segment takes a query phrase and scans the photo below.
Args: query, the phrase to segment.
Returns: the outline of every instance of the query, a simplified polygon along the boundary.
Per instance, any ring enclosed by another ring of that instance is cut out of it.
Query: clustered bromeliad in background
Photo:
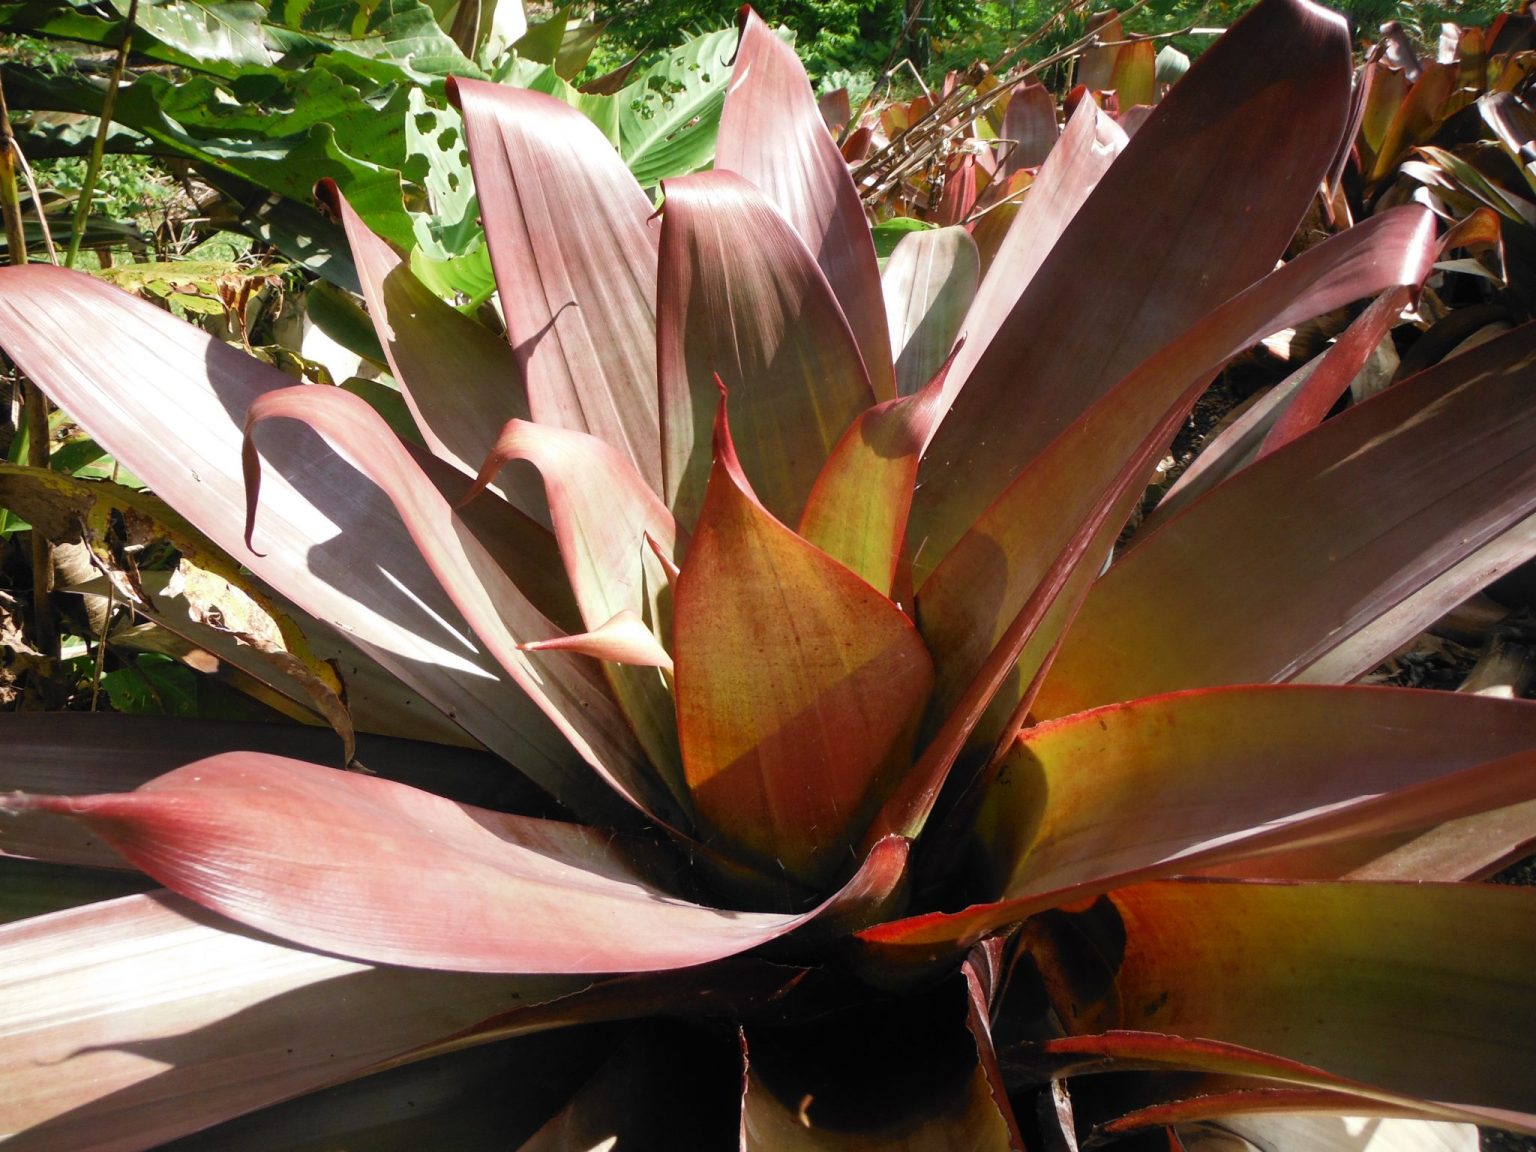
[[[1194,66],[1128,139],[1091,100],[1080,100],[984,276],[963,228],[913,233],[881,277],[858,195],[792,51],[747,13],[711,171],[665,181],[659,212],[590,122],[544,95],[468,80],[456,84],[506,327],[504,340],[437,299],[329,184],[318,193],[346,227],[377,332],[426,447],[407,446],[357,395],[301,384],[99,281],[41,266],[0,271],[0,341],[21,368],[163,498],[264,582],[333,627],[559,803],[536,816],[447,798],[472,752],[378,741],[351,772],[274,754],[305,741],[270,732],[215,749],[201,730],[5,719],[6,852],[105,863],[103,843],[169,890],[56,912],[0,929],[0,1121],[16,1150],[350,1146],[1042,1149],[1127,1141],[1194,1149],[1218,1131],[1289,1149],[1328,1147],[1314,1112],[1536,1128],[1536,891],[1457,882],[1529,838],[1506,806],[1536,797],[1536,704],[1348,684],[1487,581],[1536,552],[1536,328],[1516,328],[1322,422],[1350,374],[1315,372],[1257,456],[1104,564],[1172,437],[1222,364],[1270,333],[1372,296],[1406,303],[1438,258],[1435,217],[1418,204],[1380,213],[1276,267],[1350,130],[1350,42],[1342,20],[1302,0],[1265,0]]]

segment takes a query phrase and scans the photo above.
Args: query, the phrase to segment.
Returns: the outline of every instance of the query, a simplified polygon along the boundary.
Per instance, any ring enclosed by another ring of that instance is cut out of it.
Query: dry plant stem
[[[1135,37],[1134,39],[1126,39],[1111,41],[1101,41],[1097,47],[1119,47],[1145,40],[1155,41],[1168,40],[1187,35],[1219,36],[1225,33],[1227,29],[1218,27],[1198,26],[1191,25],[1183,28],[1167,32]]]
[[[868,111],[881,84],[888,85],[896,70],[896,57],[922,12],[927,0],[916,0],[903,25],[881,69],[880,79],[873,85],[855,114],[849,120],[837,138],[839,147],[845,144],[850,134],[857,126]]]
[[[106,138],[109,131],[118,89],[122,82],[131,45],[138,7],[138,0],[130,0],[122,39],[104,98],[98,127],[77,202],[71,234],[64,261],[66,268],[74,266],[89,215],[91,201],[103,158]]]
[[[89,711],[97,712],[104,663],[104,657],[107,640],[105,623],[96,638],[96,649]],[[112,615],[115,587],[110,578],[107,582],[107,594],[105,600],[105,619],[109,622]]]
[[[3,92],[0,88],[0,206],[3,210],[10,263],[27,263],[27,250],[16,180],[16,147]],[[38,651],[51,659],[59,656],[59,638],[51,604],[52,566],[51,544],[40,531],[31,532],[31,558],[33,573],[33,639]],[[47,469],[49,461],[49,431],[46,399],[31,381],[24,379],[22,384],[28,443],[28,466]]]
[[[35,210],[46,252],[50,263],[55,265],[59,263],[58,254],[51,234],[51,230],[34,177],[32,169],[18,143],[11,139],[9,144],[15,160],[26,183],[31,201]]]
[[[1000,71],[1005,67],[1012,67],[1012,58],[1017,56],[1042,39],[1060,22],[1064,22],[1067,17],[1088,6],[1089,0],[1071,0],[1034,32],[1001,54],[993,66],[993,71]]]
[[[908,171],[928,162],[932,153],[929,143],[957,135],[963,130],[961,126],[990,104],[1045,69],[1077,55],[1098,43],[1096,30],[1062,49],[1026,67],[991,91],[966,99],[959,88],[948,98],[934,105],[911,125],[908,130],[854,171],[855,182],[866,200],[879,200]],[[1148,0],[1137,0],[1119,14],[1123,17],[1145,6]],[[959,125],[948,128],[949,121],[958,121]]]

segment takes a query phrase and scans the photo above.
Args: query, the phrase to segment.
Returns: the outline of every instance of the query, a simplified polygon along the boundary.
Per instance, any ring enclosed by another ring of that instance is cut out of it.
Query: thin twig
[[[130,0],[122,38],[117,50],[117,57],[103,100],[98,127],[77,201],[72,230],[64,261],[65,266],[72,268],[76,261],[88,218],[95,185],[103,160],[106,141],[118,91],[123,80],[134,31],[139,0]]]
[[[97,712],[99,695],[103,673],[104,657],[114,604],[115,586],[109,576],[107,580],[107,602],[101,635],[96,638],[97,649],[95,656],[89,712]]]
[[[31,167],[17,141],[12,138],[9,142],[27,186],[37,217],[49,262],[55,266],[59,264],[58,254],[54,243],[44,207]]]
[[[888,85],[894,73],[898,54],[918,20],[927,0],[917,0],[908,13],[895,41],[882,66],[880,79],[873,85],[855,114],[851,117],[836,141],[840,148],[845,142],[869,109],[882,83]]]
[[[877,199],[886,194],[905,173],[928,162],[941,142],[962,133],[965,125],[987,106],[1043,70],[1099,45],[1098,31],[1094,30],[1063,48],[1024,68],[986,93],[979,93],[968,100],[961,98],[959,89],[949,98],[936,104],[916,120],[905,133],[865,161],[853,175],[864,197]],[[1137,0],[1119,15],[1124,17],[1146,5],[1149,0]],[[959,122],[953,127],[946,127],[952,121]]]
[[[905,57],[891,70],[893,74],[905,67],[911,74],[926,98],[932,100],[932,93],[916,66],[909,57]]]
[[[1137,36],[1133,38],[1111,41],[1102,41],[1096,46],[1105,48],[1123,46],[1144,41],[1168,40],[1183,36],[1221,36],[1228,30],[1222,27],[1191,26],[1167,32]]]
[[[1049,34],[1057,23],[1064,23],[1068,17],[1089,4],[1092,0],[1069,0],[1069,2],[1059,9],[1035,31],[1015,45],[1001,53],[994,63],[994,71],[1003,71],[1012,66],[1011,58],[1019,55]]]

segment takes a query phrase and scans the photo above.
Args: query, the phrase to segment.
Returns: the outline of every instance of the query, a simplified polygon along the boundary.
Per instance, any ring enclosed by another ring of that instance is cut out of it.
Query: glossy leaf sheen
[[[323,449],[312,431],[293,425],[272,428],[261,437],[266,469],[260,556],[245,547],[241,530],[245,497],[239,466],[245,413],[257,396],[292,385],[291,379],[149,305],[85,276],[39,265],[0,270],[0,318],[9,352],[23,369],[120,461],[241,563],[317,617],[344,631],[371,655],[557,796],[587,813],[614,813],[620,810],[597,780],[590,778],[557,728],[495,670],[494,662],[465,645],[451,602],[442,595],[384,494],[362,481],[353,466]],[[101,380],[101,365],[113,365],[110,380]],[[82,328],[93,334],[88,346],[77,338]]]
[[[1126,1026],[1215,1039],[1276,1053],[1384,1087],[1451,1103],[1536,1111],[1536,1086],[1528,1073],[1536,1057],[1536,989],[1529,980],[1529,941],[1536,930],[1536,894],[1528,889],[1458,885],[1328,884],[1309,885],[1173,882],[1140,886],[1114,894],[1113,901],[1125,925],[1126,945],[1114,979],[1115,1004],[1090,1010],[1076,1025]]]
[[[938,698],[948,718],[909,780],[913,798],[893,827],[908,830],[924,811],[947,767],[968,739],[980,754],[1007,736],[1049,660],[1156,460],[1194,403],[1210,372],[1264,332],[1390,285],[1419,282],[1433,258],[1433,219],[1423,209],[1413,208],[1381,216],[1313,249],[1235,297],[1147,361],[1066,430],[1015,479],[918,592],[918,619],[939,670]]]
[[[941,415],[944,368],[938,376],[918,393],[882,403],[862,413],[836,446],[816,482],[799,525],[799,535],[843,563],[883,595],[892,596],[901,568],[902,550],[921,451]]]
[[[1498,572],[1480,563],[1459,573],[1455,581],[1436,581],[1536,510],[1535,411],[1526,382],[1536,354],[1536,327],[1526,326],[1396,385],[1232,477],[1129,552],[1092,590],[1035,704],[1037,716],[1061,715],[1110,701],[1203,684],[1283,680],[1327,670],[1327,679],[1348,679],[1367,669]],[[1434,597],[1413,604],[1413,614],[1376,620],[1423,589],[1434,589]],[[1339,664],[1330,654],[1346,652],[1358,632],[1369,640]],[[1108,650],[1146,657],[1106,659]],[[1531,547],[1527,533],[1513,560]],[[1155,610],[1147,596],[1159,588]]]
[[[1076,214],[969,375],[929,449],[913,514],[915,536],[935,563],[1016,474],[1080,413],[1165,343],[1273,268],[1317,190],[1344,127],[1349,91],[1349,35],[1342,19],[1303,0],[1264,0],[1205,53],[1153,113]]]
[[[599,130],[579,112],[551,96],[506,85],[460,80],[449,85],[463,112],[473,171],[510,340],[525,383],[535,421],[594,434],[625,454],[653,489],[660,491],[661,477],[654,350],[656,230],[647,224],[652,205]],[[581,215],[583,227],[568,227],[573,213]]]
[[[1016,89],[1010,98],[1004,116],[1002,138],[1012,145],[1004,157],[1001,172],[1004,179],[1022,168],[1034,168],[1043,165],[1060,138],[1054,99],[1042,84],[1030,83]]]
[[[132,790],[163,772],[215,754],[235,750],[255,750],[343,767],[341,743],[331,731],[315,727],[225,722],[103,713],[8,714],[0,725],[0,738],[9,753],[0,769],[0,794],[18,791],[60,795]],[[499,760],[486,752],[364,734],[358,737],[357,761],[365,770],[482,806],[533,813],[549,807],[548,798],[522,777],[505,771]],[[68,819],[43,812],[21,812],[0,822],[0,853],[100,868],[126,867],[118,855]]]
[[[380,968],[292,947],[215,919],[180,897],[159,893],[121,899],[0,928],[0,1075],[7,1087],[0,1099],[0,1129],[15,1152],[134,1152],[251,1110],[358,1075],[522,1002],[532,1004],[578,990],[585,980],[455,974]]]
[[[1250,852],[1254,843],[1300,820],[1316,819],[1325,838],[1328,820],[1345,820],[1351,836],[1371,835],[1369,807],[1374,804],[1388,821],[1433,823],[1462,806],[1488,808],[1536,786],[1536,706],[1516,702],[1386,688],[1259,687],[1180,693],[1097,710],[1027,730],[1005,758],[978,824],[1001,892],[1015,897],[1136,870],[1150,861]],[[1503,760],[1529,750],[1532,765],[1523,770]],[[1496,761],[1499,770],[1466,771]]]
[[[1506,805],[1536,789],[1536,753],[1530,740],[1532,713],[1522,702],[1497,714],[1482,709],[1495,701],[1457,695],[1340,687],[1259,686],[1178,693],[1073,716],[1038,729],[1041,753],[1032,752],[1032,731],[1011,754],[979,834],[993,845],[1004,900],[880,925],[859,934],[863,940],[898,957],[935,956],[1049,908],[1135,882],[1284,848],[1423,827],[1442,819]],[[1083,761],[1064,750],[1095,747],[1104,757],[1104,780],[1075,780]],[[1254,744],[1231,735],[1252,723]]]
[[[717,960],[782,935],[813,917],[724,912],[681,901],[646,881],[637,871],[630,851],[601,830],[471,808],[392,782],[255,753],[231,753],[185,766],[130,793],[72,798],[32,797],[21,802],[81,819],[139,867],[179,893],[239,921],[311,947],[373,962],[470,972],[587,973],[660,970]]]
[[[676,588],[676,692],[684,768],[701,826],[761,865],[775,862],[794,878],[821,883],[848,863],[848,847],[908,759],[916,724],[931,685],[931,663],[915,630],[896,606],[848,570],[777,522],[749,493],[725,430],[722,404],[716,460],[699,525]]]
[[[925,387],[949,356],[976,295],[980,276],[980,258],[975,241],[962,227],[949,227],[912,232],[903,237],[887,261],[881,279],[890,328],[891,343],[896,355],[897,392],[908,396]]]
[[[660,375],[665,495],[685,528],[696,520],[710,473],[709,434],[719,397],[717,376],[731,392],[733,427],[744,471],[770,512],[788,524],[797,520],[826,457],[855,417],[874,402],[866,369],[840,306],[811,252],[777,211],[751,184],[731,172],[717,171],[666,181],[662,218],[658,308],[657,357]]]
[[[665,811],[664,798],[647,770],[648,765],[617,707],[589,662],[560,652],[542,655],[537,666],[516,646],[521,641],[547,639],[558,633],[483,549],[433,486],[427,482],[383,420],[361,400],[338,389],[299,386],[265,395],[251,405],[245,454],[247,485],[247,536],[264,541],[260,490],[262,471],[256,449],[257,425],[279,417],[302,421],[321,433],[387,493],[413,544],[453,602],[513,682],[537,704],[605,781],[646,815]]]
[[[1412,291],[1405,287],[1386,293],[1374,302],[1341,334],[1316,368],[1291,398],[1264,439],[1259,451],[1261,457],[1288,443],[1319,424],[1348,388],[1409,302]]]
[[[721,117],[715,160],[716,168],[740,174],[763,191],[791,224],[814,255],[844,311],[868,371],[876,399],[892,399],[896,393],[876,258],[865,215],[846,162],[826,129],[802,65],[792,49],[775,35],[756,13],[746,9],[734,70]]]

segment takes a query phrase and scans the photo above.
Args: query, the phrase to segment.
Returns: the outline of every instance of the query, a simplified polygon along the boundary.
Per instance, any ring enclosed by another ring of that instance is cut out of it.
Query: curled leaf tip
[[[253,438],[252,430],[256,417],[254,411],[247,416],[242,447],[242,467],[245,491],[245,519],[243,539],[246,548],[255,556],[262,557],[267,555],[254,548],[253,541],[261,483],[261,462]]]
[[[459,78],[451,74],[445,79],[445,95],[452,106],[462,112],[462,99],[459,87]]]
[[[517,438],[523,422],[516,417],[505,424],[483,461],[475,479],[465,493],[453,506],[455,511],[461,510],[487,489],[497,474],[513,457]]]
[[[713,434],[713,446],[716,462],[726,470],[743,491],[751,493],[751,487],[746,478],[730,432],[727,411],[729,390],[717,372],[714,379],[720,397],[716,412]]]
[[[680,572],[679,566],[661,542],[649,532],[645,532],[644,539],[650,550],[662,567],[666,574],[669,581],[675,582]]]

